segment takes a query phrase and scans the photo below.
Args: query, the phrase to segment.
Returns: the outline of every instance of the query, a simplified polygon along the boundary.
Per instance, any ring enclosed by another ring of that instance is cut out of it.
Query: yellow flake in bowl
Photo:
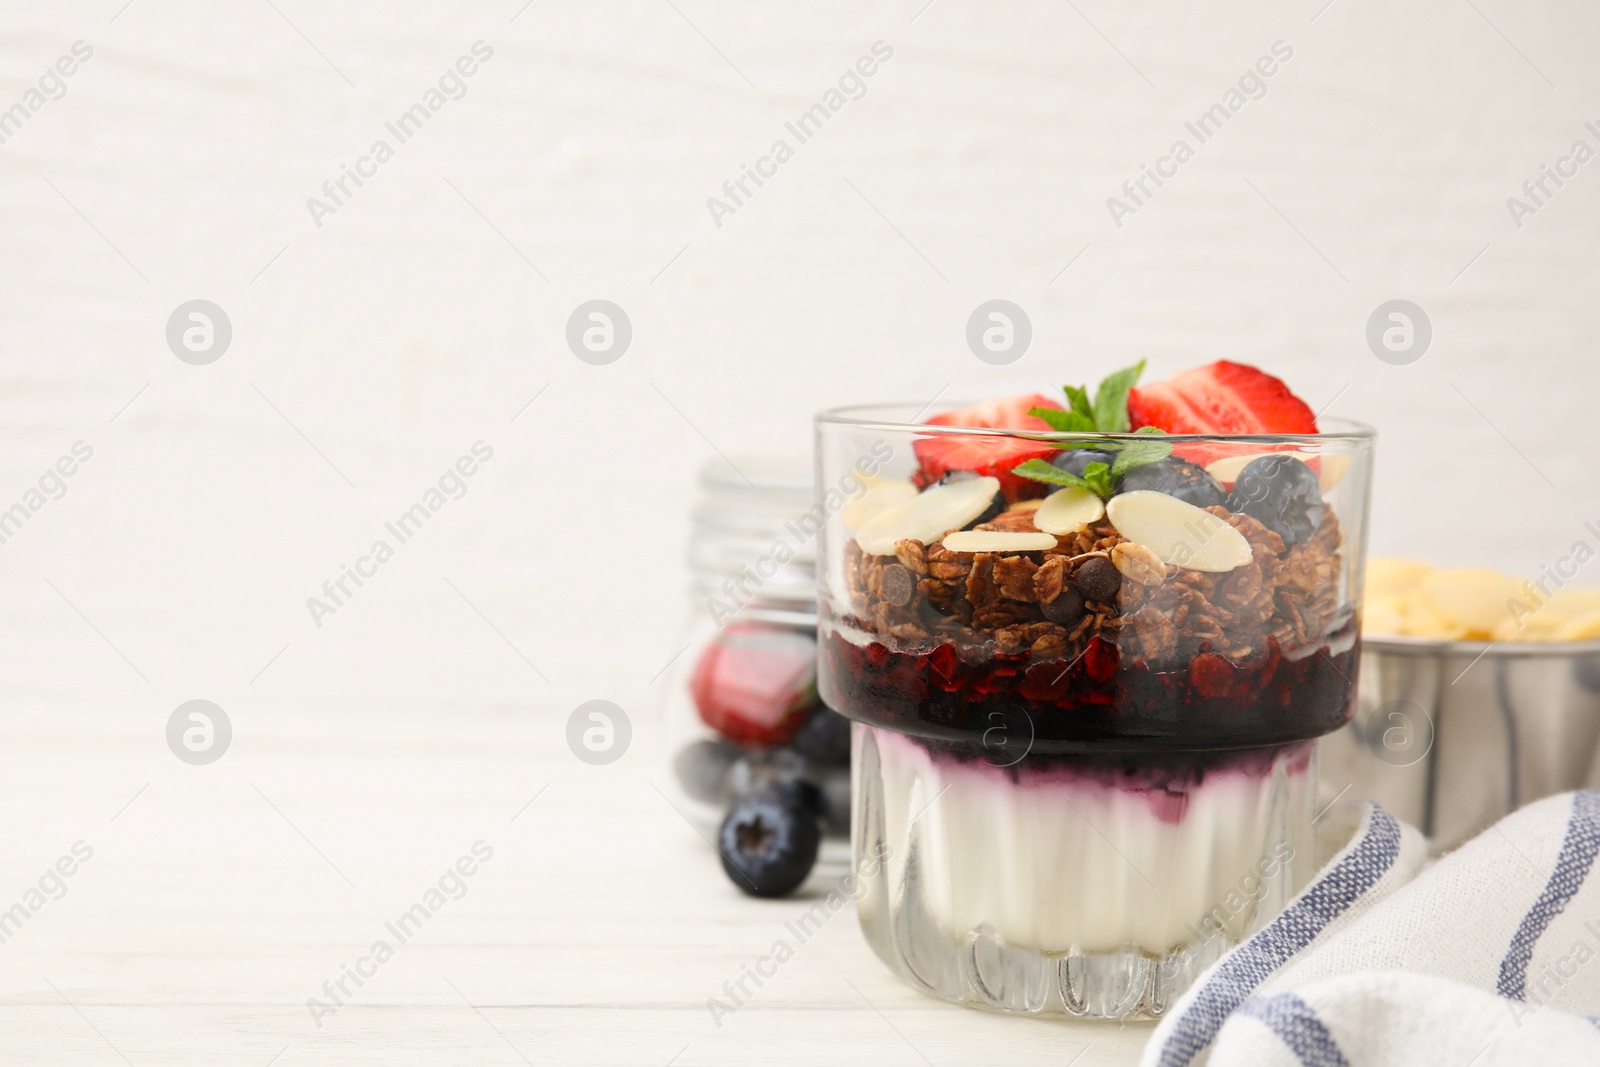
[[[1512,605],[1523,595],[1520,586],[1508,576],[1486,568],[1459,568],[1437,572],[1425,579],[1416,593],[1427,599],[1439,614],[1468,631],[1475,638],[1487,640],[1500,622],[1512,614]]]
[[[1509,643],[1600,639],[1600,589],[1573,586],[1546,593],[1533,584],[1487,568],[1437,569],[1425,562],[1404,558],[1378,557],[1368,561],[1363,606],[1363,631],[1376,635],[1399,635],[1444,640],[1476,640]]]
[[[1365,593],[1368,598],[1383,597],[1399,597],[1409,593],[1436,571],[1431,564],[1416,560],[1393,557],[1377,557],[1369,560],[1366,567]]]

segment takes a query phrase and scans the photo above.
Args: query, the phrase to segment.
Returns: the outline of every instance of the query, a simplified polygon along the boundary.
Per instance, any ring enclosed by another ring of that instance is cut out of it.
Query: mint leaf
[[[1127,470],[1166,458],[1171,454],[1171,445],[1163,441],[1152,441],[1148,442],[1132,442],[1122,445],[1111,468],[1112,480],[1120,479]],[[1165,432],[1155,427],[1145,426],[1134,432],[1143,435],[1164,435]]]
[[[1094,432],[1096,428],[1091,418],[1075,411],[1066,411],[1050,408],[1035,407],[1029,410],[1029,415],[1043,419],[1054,431],[1065,432]]]
[[[1081,477],[1055,467],[1047,461],[1034,459],[1013,468],[1013,473],[1029,479],[1060,487],[1069,487],[1085,489],[1103,498],[1110,498],[1115,480],[1108,465],[1100,462],[1093,462],[1086,465],[1084,475]]]
[[[1138,364],[1114,372],[1102,380],[1097,388],[1093,408],[1094,422],[1100,431],[1108,433],[1127,433],[1130,427],[1127,409],[1127,395],[1137,382],[1145,367],[1145,361],[1141,360]]]
[[[1068,399],[1070,410],[1081,415],[1093,425],[1095,420],[1095,415],[1085,387],[1066,385],[1062,388]]]
[[[1092,489],[1089,483],[1083,478],[1058,468],[1046,461],[1039,459],[1033,459],[1014,467],[1012,473],[1025,478],[1057,486]]]
[[[1092,462],[1087,464],[1084,471],[1083,480],[1088,488],[1104,499],[1108,499],[1112,494],[1114,486],[1114,480],[1111,469],[1107,464],[1099,462]]]

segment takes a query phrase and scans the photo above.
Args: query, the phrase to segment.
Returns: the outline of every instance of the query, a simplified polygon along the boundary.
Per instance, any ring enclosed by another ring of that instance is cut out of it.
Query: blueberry
[[[790,747],[748,748],[739,754],[727,772],[725,796],[736,799],[761,792],[773,787],[785,785],[801,777],[806,769],[806,760]]]
[[[809,776],[781,782],[772,787],[771,792],[799,806],[801,810],[808,811],[815,817],[820,818],[825,811],[826,803],[822,790]]]
[[[1202,508],[1224,504],[1228,493],[1217,480],[1201,466],[1173,455],[1162,459],[1128,469],[1119,481],[1116,492],[1120,493],[1141,490],[1157,491]]]
[[[964,528],[968,529],[991,521],[1006,510],[1008,503],[1003,494],[997,492],[988,508]],[[949,470],[943,475],[937,484],[943,485],[970,480],[981,476],[976,472],[964,470]]]
[[[1319,526],[1324,510],[1318,476],[1309,465],[1294,457],[1281,454],[1271,454],[1254,459],[1241,470],[1227,499],[1227,508],[1250,515],[1281,536],[1287,547],[1310,539]]]
[[[1105,464],[1109,467],[1115,460],[1115,453],[1095,449],[1083,448],[1071,448],[1057,453],[1051,460],[1052,465],[1061,470],[1082,477],[1085,469],[1089,463],[1096,462]]]
[[[707,739],[694,742],[680,751],[674,759],[674,771],[685,793],[698,800],[720,805],[727,800],[729,771],[742,752],[738,746],[721,739]]]
[[[718,842],[723,867],[735,885],[748,894],[760,897],[780,897],[794,890],[805,880],[815,863],[820,843],[819,813],[821,800],[810,802],[802,789],[773,788],[745,797],[732,807],[721,827]],[[813,785],[809,794],[818,794]]]
[[[790,742],[794,749],[818,766],[849,766],[851,750],[851,725],[847,718],[824,706],[819,706],[802,724]]]

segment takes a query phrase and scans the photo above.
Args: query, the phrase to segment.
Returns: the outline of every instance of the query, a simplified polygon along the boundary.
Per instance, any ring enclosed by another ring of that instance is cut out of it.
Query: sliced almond
[[[997,478],[979,477],[934,486],[901,503],[888,508],[869,519],[857,531],[857,541],[862,550],[872,555],[894,555],[896,541],[913,538],[925,544],[931,544],[947,532],[967,526],[990,508],[1001,485]]]
[[[1034,515],[1034,524],[1039,530],[1059,535],[1072,533],[1102,518],[1105,513],[1104,505],[1099,496],[1089,490],[1079,487],[1068,487],[1052,492],[1039,506]]]
[[[865,491],[846,502],[840,510],[840,516],[845,525],[852,529],[858,529],[874,517],[891,508],[907,502],[918,495],[917,487],[906,481],[892,481],[879,479],[869,484]]]
[[[1350,462],[1350,454],[1341,452],[1324,453],[1320,458],[1319,469],[1319,486],[1323,493],[1329,492],[1341,482],[1348,469]]]
[[[1046,533],[1002,531],[966,530],[953,532],[945,536],[942,542],[944,548],[953,552],[976,553],[1014,553],[1046,550],[1055,548],[1057,544],[1056,536]]]
[[[1162,493],[1146,490],[1137,490],[1114,496],[1107,505],[1107,513],[1117,530],[1124,538],[1148,546],[1164,564],[1210,573],[1226,572],[1252,561],[1252,551],[1248,541],[1232,526],[1203,509]]]
[[[1114,546],[1110,554],[1113,565],[1126,578],[1146,586],[1158,586],[1166,580],[1166,566],[1159,556],[1148,546],[1134,541],[1125,541]]]

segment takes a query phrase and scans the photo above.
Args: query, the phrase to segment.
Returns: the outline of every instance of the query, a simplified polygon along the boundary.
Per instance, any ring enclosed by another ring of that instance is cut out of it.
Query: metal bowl
[[[1320,760],[1323,787],[1329,797],[1343,789],[1346,796],[1370,798],[1424,831],[1436,852],[1452,849],[1520,806],[1552,794],[1600,783],[1596,752],[1600,737],[1600,641],[1545,643],[1446,641],[1384,636],[1363,638],[1357,713],[1346,727],[1323,740]]]

